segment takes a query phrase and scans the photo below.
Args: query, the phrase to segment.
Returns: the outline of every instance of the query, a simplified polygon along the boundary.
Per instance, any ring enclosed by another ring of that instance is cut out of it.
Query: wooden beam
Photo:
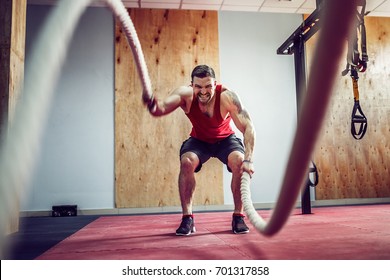
[[[11,0],[0,0],[0,6],[2,7],[0,10],[0,69],[0,122],[0,137],[3,137],[5,128],[3,124],[6,124],[8,121],[8,114],[9,92],[10,65],[11,32],[12,2]]]
[[[13,112],[23,84],[24,73],[25,49],[26,11],[27,7],[27,0],[0,0],[0,27],[0,115],[0,139],[4,137],[7,132],[8,123],[12,120]],[[13,202],[13,209],[9,209],[8,226],[7,233],[17,232],[19,225],[19,198]],[[3,188],[7,188],[7,186],[0,186]]]

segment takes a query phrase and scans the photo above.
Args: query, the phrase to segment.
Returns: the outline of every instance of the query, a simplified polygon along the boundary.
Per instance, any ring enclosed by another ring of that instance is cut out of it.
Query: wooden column
[[[0,138],[4,137],[9,122],[12,121],[12,117],[17,99],[19,98],[19,94],[23,83],[24,72],[26,16],[27,0],[0,0],[0,89]],[[10,233],[17,231],[19,222],[19,201],[13,202],[14,208],[9,210],[9,222],[7,231]],[[7,186],[0,186],[3,188],[7,188]]]
[[[10,51],[11,41],[10,43],[11,35],[11,26],[12,4],[11,0],[0,0],[0,24],[1,28],[0,29],[0,113],[0,122],[1,124],[5,123],[8,118],[8,111],[9,89]],[[3,137],[5,128],[2,124],[0,127],[0,137]]]

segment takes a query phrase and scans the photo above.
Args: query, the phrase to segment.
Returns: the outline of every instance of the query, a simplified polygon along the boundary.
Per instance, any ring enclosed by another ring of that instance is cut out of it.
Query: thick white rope
[[[16,105],[14,117],[9,125],[7,135],[1,140],[0,153],[0,193],[1,197],[0,210],[0,257],[4,254],[4,236],[12,219],[19,216],[19,201],[27,195],[30,182],[39,153],[42,134],[47,120],[54,89],[58,80],[74,30],[82,14],[91,3],[98,0],[62,0],[49,16],[33,48],[30,62],[26,68],[26,76],[25,87],[21,95],[21,99]],[[143,98],[151,99],[151,84],[146,65],[134,26],[121,0],[105,0],[106,3],[121,23],[131,47],[143,88]]]
[[[242,200],[246,214],[256,230],[265,235],[271,236],[278,232],[284,225],[288,219],[297,199],[306,178],[311,155],[325,115],[332,91],[345,41],[353,26],[353,20],[357,5],[355,1],[349,1],[327,0],[324,13],[322,16],[322,24],[310,74],[306,95],[300,115],[292,147],[278,199],[268,223],[254,209],[250,194],[250,175],[244,172],[241,179],[241,188]]]
[[[148,100],[152,99],[152,88],[150,79],[147,67],[144,56],[139,39],[138,38],[136,30],[127,11],[125,7],[120,0],[104,0],[111,9],[121,23],[129,44],[131,48],[132,52],[137,68],[139,76],[140,77],[143,89],[143,99]]]

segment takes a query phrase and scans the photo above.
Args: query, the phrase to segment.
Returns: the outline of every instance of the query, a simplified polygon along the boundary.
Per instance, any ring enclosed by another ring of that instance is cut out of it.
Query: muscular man
[[[191,76],[191,86],[182,86],[174,90],[169,96],[162,100],[155,99],[145,100],[150,112],[154,116],[162,116],[170,113],[180,107],[192,123],[192,130],[188,139],[182,143],[180,153],[179,192],[183,215],[181,224],[176,231],[176,235],[189,235],[195,232],[194,218],[192,208],[193,196],[195,188],[195,174],[210,157],[216,157],[225,164],[232,175],[231,188],[234,201],[234,210],[232,220],[232,231],[237,234],[248,233],[249,229],[245,223],[241,198],[240,185],[241,175],[244,171],[252,175],[254,171],[252,157],[255,139],[255,132],[253,124],[248,113],[243,107],[237,94],[216,82],[214,69],[206,65],[198,65],[193,70]],[[230,125],[231,119],[243,135],[244,143],[235,135]]]

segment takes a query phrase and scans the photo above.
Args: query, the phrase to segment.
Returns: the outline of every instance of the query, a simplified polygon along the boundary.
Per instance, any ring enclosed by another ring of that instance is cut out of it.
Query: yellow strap
[[[355,101],[359,101],[359,93],[358,84],[358,80],[353,77],[352,76],[353,89],[354,99]]]

